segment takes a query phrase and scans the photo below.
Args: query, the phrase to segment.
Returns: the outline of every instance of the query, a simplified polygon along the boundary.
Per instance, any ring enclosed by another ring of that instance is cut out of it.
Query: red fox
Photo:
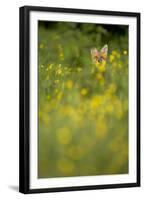
[[[104,45],[104,46],[99,52],[96,48],[92,48],[91,51],[91,56],[93,63],[103,63],[101,62],[106,61],[107,57],[108,47],[108,45]]]

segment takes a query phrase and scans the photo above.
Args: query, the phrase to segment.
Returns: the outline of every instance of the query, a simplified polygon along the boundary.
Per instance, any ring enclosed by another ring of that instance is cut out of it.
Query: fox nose
[[[98,62],[101,63],[102,61],[102,59],[100,58],[98,58]]]

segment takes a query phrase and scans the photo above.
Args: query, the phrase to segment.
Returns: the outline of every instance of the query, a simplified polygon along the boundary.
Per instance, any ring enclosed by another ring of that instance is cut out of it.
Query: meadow
[[[123,174],[128,173],[128,26],[86,24],[53,22],[49,23],[39,22],[38,37],[38,78],[39,82],[38,87],[38,129],[39,133],[38,166],[38,178],[74,176],[107,175],[112,174]],[[92,63],[90,51],[93,46],[99,49],[106,44],[109,46],[107,61],[99,64]]]

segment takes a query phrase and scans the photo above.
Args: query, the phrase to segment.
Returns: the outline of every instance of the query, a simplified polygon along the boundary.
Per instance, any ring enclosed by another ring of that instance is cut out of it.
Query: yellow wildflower
[[[107,88],[106,93],[112,94],[116,92],[117,88],[116,84],[112,83],[108,86],[108,90]]]
[[[102,61],[102,63],[96,62],[96,67],[98,70],[98,71],[102,73],[105,72],[106,69],[105,64],[106,66],[106,61]]]
[[[60,82],[59,81],[58,79],[56,80],[55,81],[56,84]]]
[[[115,108],[114,112],[115,110],[115,115],[117,119],[122,119],[123,115],[123,106],[121,100],[117,98],[115,98],[114,103],[113,101]]]
[[[79,72],[83,71],[82,70],[82,68],[78,67],[77,70]]]
[[[114,55],[111,54],[109,57],[110,62],[112,63],[113,62],[115,58]]]
[[[61,100],[61,99],[63,95],[62,91],[61,93],[60,91],[57,95],[57,100]]]
[[[105,72],[106,68],[105,65],[103,65],[99,67],[98,70],[100,72]]]
[[[111,104],[107,104],[105,108],[108,113],[112,113],[114,109],[113,105]]]
[[[58,129],[57,132],[57,138],[59,143],[63,145],[69,144],[72,138],[72,137],[71,133],[69,129],[65,127]]]
[[[90,103],[90,107],[92,110],[97,108],[101,103],[101,99],[100,96],[94,96],[91,101]]]
[[[48,64],[47,67],[47,71],[51,69],[52,69],[53,64]]]
[[[47,95],[47,100],[50,100],[51,98],[51,96],[49,95]]]
[[[47,113],[43,112],[41,117],[44,124],[47,125],[49,124],[49,118]],[[39,112],[39,114],[40,114],[40,113]]]
[[[107,124],[104,118],[99,117],[96,121],[96,133],[95,133],[97,138],[101,139],[104,138],[107,133],[108,129]]]
[[[60,75],[62,72],[62,68],[61,70],[60,68],[56,70],[56,75]]]
[[[102,80],[104,78],[103,75],[104,74],[98,73],[96,75],[96,79],[98,80]]]
[[[44,65],[40,65],[40,68],[44,68]]]
[[[105,79],[104,78],[99,81],[99,82],[101,86],[104,86],[105,82]]]
[[[82,88],[80,92],[82,96],[88,95],[87,94],[88,92],[86,88]]]
[[[44,44],[42,42],[39,47],[41,49],[43,49],[44,48]]]
[[[66,83],[66,87],[69,89],[71,89],[73,86],[73,81],[72,80],[68,80]]]
[[[113,59],[115,57],[120,58],[120,53],[114,50],[112,52]]]
[[[112,52],[112,55],[116,56],[117,54],[117,53],[114,49]]]
[[[75,169],[74,161],[73,163],[72,160],[65,158],[62,159],[58,160],[57,165],[58,168],[60,172],[64,174],[64,175],[68,175],[72,173]]]
[[[63,51],[62,53],[61,51],[59,56],[61,60],[64,60],[64,56]]]
[[[56,94],[59,92],[58,89],[55,89],[54,92]]]
[[[77,145],[73,146],[75,145],[72,146],[68,149],[67,154],[69,156],[73,159],[75,160],[79,160],[83,155],[85,150],[84,151],[84,147],[83,149],[82,146]]]

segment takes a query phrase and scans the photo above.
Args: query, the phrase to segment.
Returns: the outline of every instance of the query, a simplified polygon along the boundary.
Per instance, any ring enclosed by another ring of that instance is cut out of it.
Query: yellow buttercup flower
[[[125,49],[123,52],[124,55],[127,55],[127,51]]]
[[[96,69],[97,67],[98,71],[102,73],[105,72],[106,69],[105,64],[106,66],[106,61],[102,61],[100,64],[97,60],[96,65]]]
[[[82,96],[88,95],[87,94],[88,92],[86,88],[82,88],[80,92]]]
[[[73,86],[73,81],[72,80],[68,80],[66,83],[66,87],[69,89],[71,89]]]
[[[95,133],[97,138],[101,139],[105,137],[108,131],[108,126],[104,118],[99,117],[96,121],[96,132]]]
[[[114,55],[111,54],[109,57],[110,62],[112,63],[113,62],[115,58]]]
[[[44,68],[44,65],[40,65],[40,68]]]
[[[62,73],[62,69],[60,68],[56,70],[56,75],[60,75]]]
[[[47,95],[47,100],[50,100],[51,98],[51,96],[49,95]]]
[[[117,51],[113,50],[112,53],[112,55],[116,56],[117,55]]]
[[[117,119],[120,119],[118,120],[122,119],[124,111],[123,113],[123,107],[122,102],[119,98],[115,96],[115,98],[113,100],[113,104],[115,108],[114,112]]]
[[[57,138],[59,143],[64,145],[69,144],[72,138],[72,137],[71,133],[69,129],[65,127],[58,129],[57,132]]]
[[[98,80],[102,80],[104,78],[102,73],[97,73],[96,76],[97,81]]]
[[[82,68],[78,67],[77,70],[79,72],[83,71],[82,70]]]
[[[105,65],[101,65],[98,69],[99,72],[105,72],[106,69]]]
[[[99,96],[95,96],[91,99],[90,106],[90,107],[92,110],[98,108],[101,103],[101,97]]]
[[[53,65],[54,64],[48,64],[47,66],[47,70],[51,70]]]
[[[72,145],[74,146],[70,146],[67,152],[67,155],[73,159],[74,160],[79,160],[83,155],[85,151],[84,148],[83,148],[79,145]]]
[[[41,113],[39,113],[39,116],[42,120],[44,124],[44,125],[48,125],[49,123],[49,118],[47,113],[42,113],[42,116]]]
[[[56,80],[55,81],[56,84],[60,82],[59,81],[58,79]]]
[[[62,174],[67,175],[71,174],[75,169],[75,166],[73,161],[69,159],[65,158],[60,158],[62,159],[58,160],[57,165],[58,169]]]
[[[59,55],[61,60],[64,60],[64,55],[62,51],[60,54],[61,55]]]
[[[107,104],[105,108],[106,110],[106,112],[111,113],[114,111],[114,108],[112,104]]]
[[[104,92],[107,93],[112,94],[116,92],[117,91],[117,87],[115,83],[111,83],[108,87],[108,89]]]
[[[57,100],[61,100],[61,99],[63,95],[62,91],[61,93],[60,91],[57,95]]]
[[[44,44],[42,42],[39,46],[40,49],[43,49],[44,48]]]
[[[113,56],[114,59],[116,56],[116,58],[120,58],[120,53],[114,50],[113,50],[111,55],[110,56]],[[111,58],[112,58],[113,57],[111,57]]]

